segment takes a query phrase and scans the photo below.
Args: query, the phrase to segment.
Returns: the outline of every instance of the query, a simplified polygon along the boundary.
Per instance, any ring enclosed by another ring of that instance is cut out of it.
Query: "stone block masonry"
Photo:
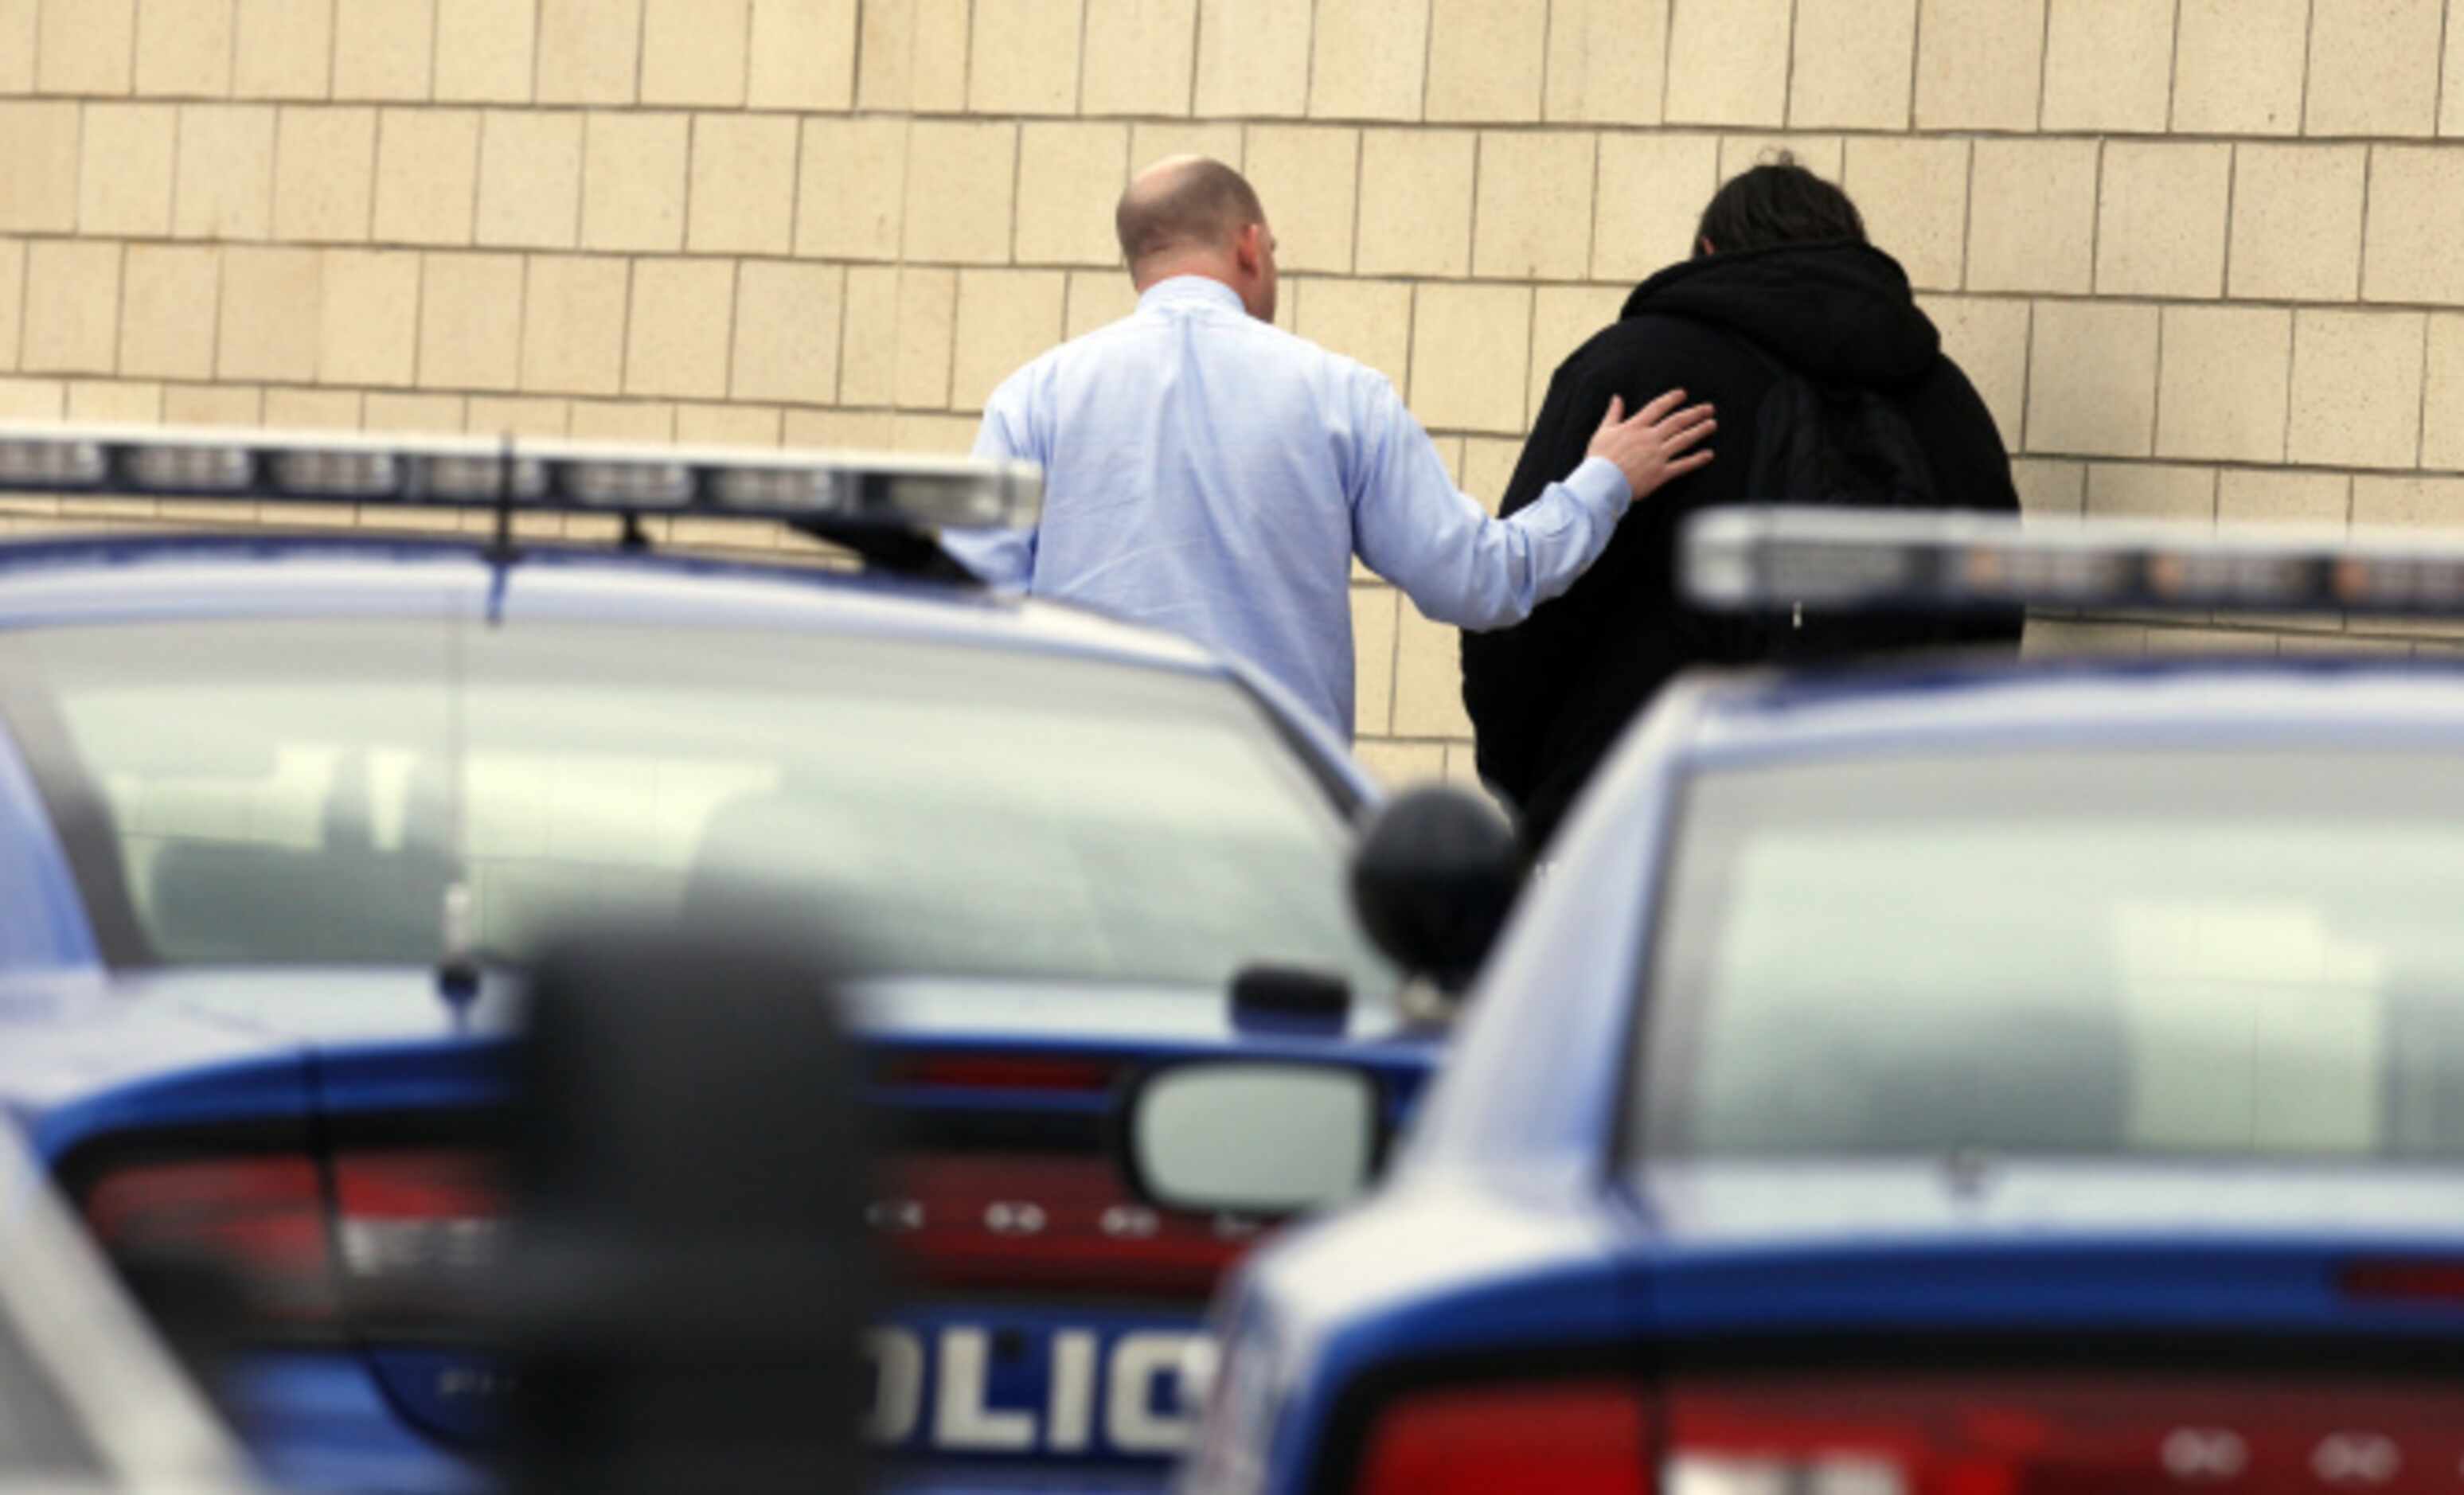
[[[1262,187],[1285,248],[1285,325],[1368,363],[1395,381],[1474,495],[1493,507],[1554,363],[1613,314],[1631,283],[1688,252],[1694,216],[1721,178],[1781,147],[1845,182],[2004,429],[2032,514],[2458,525],[2464,513],[2464,0],[0,0],[0,414],[963,451],[988,390],[1021,361],[1128,311],[1108,214],[1128,174],[1165,153],[1202,149],[1242,165]],[[1393,777],[1469,776],[1452,639],[1365,571],[1353,583],[1363,756]],[[2031,648],[2453,650],[2440,632],[2258,618],[2176,627],[2140,618],[2039,625]],[[186,519],[161,510],[76,516],[77,523]],[[22,505],[0,529],[64,522]]]

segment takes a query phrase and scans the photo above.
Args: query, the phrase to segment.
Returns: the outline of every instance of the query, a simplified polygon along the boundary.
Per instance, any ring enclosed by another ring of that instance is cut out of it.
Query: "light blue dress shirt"
[[[1601,554],[1632,495],[1616,465],[1594,457],[1523,511],[1499,521],[1456,489],[1436,449],[1384,375],[1249,317],[1233,288],[1208,278],[1182,275],[1150,287],[1133,316],[1049,351],[1006,380],[987,402],[976,453],[1038,462],[1046,475],[1042,521],[1034,531],[949,535],[944,544],[992,584],[1072,603],[1182,634],[1260,668],[1349,741],[1354,722],[1350,558],[1396,583],[1431,620],[1482,630],[1510,626],[1565,590]]]

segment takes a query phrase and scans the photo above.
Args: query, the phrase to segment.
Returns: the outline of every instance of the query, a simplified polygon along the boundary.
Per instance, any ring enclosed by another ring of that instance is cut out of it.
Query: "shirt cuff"
[[[1564,486],[1589,508],[1606,514],[1613,518],[1621,517],[1632,501],[1632,490],[1621,470],[1608,458],[1592,455],[1564,479]]]

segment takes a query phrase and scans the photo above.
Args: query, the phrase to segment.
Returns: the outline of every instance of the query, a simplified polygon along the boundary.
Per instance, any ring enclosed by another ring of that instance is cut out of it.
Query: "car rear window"
[[[2263,1158],[2453,1158],[2464,1150],[2464,789],[2452,758],[2410,753],[2048,752],[1792,765],[1705,774],[1688,791],[1652,970],[1637,1106],[1642,1149],[1655,1154],[1792,1156],[1991,1151],[2062,1154],[2190,1154]]]
[[[864,963],[880,971],[1219,984],[1250,962],[1298,963],[1392,986],[1352,929],[1341,892],[1350,835],[1344,810],[1253,698],[1226,680],[1087,659],[897,640],[737,628],[316,620],[70,627],[0,638],[0,703],[66,838],[114,964],[399,964],[440,958],[448,888],[466,889],[483,951],[512,957],[577,916],[684,917],[741,889],[793,900],[851,940]]]

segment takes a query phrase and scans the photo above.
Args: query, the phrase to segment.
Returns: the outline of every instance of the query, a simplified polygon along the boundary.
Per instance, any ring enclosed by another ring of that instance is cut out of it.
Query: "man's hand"
[[[1671,389],[1637,411],[1630,419],[1624,417],[1621,397],[1613,397],[1604,420],[1589,445],[1587,456],[1607,457],[1622,471],[1637,501],[1670,480],[1694,471],[1713,460],[1710,448],[1690,451],[1716,429],[1712,406],[1705,404],[1678,408],[1684,396],[1683,389]]]

